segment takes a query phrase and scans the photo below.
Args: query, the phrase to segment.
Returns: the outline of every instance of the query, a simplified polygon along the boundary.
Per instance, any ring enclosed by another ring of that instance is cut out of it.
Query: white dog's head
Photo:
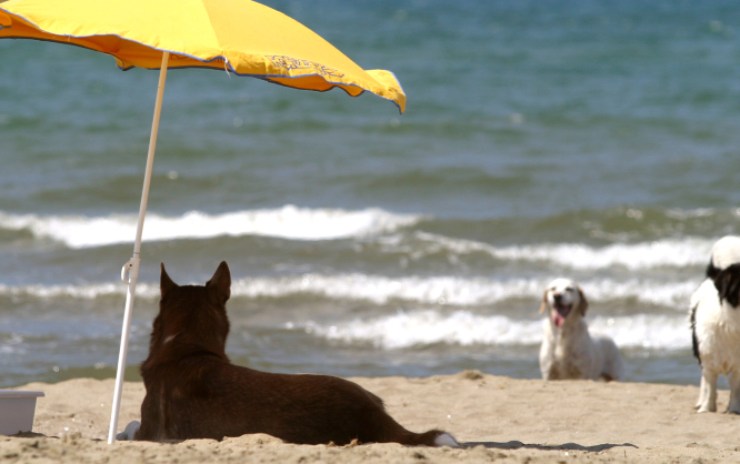
[[[740,236],[724,236],[715,242],[711,250],[710,262],[706,270],[707,277],[713,278],[718,272],[731,266],[731,265],[740,263]]]
[[[588,307],[588,303],[582,291],[576,282],[570,279],[564,278],[557,278],[549,283],[544,292],[540,312],[547,312],[551,322],[554,326],[560,328],[567,320],[585,316]]]
[[[706,271],[706,277],[712,279],[722,301],[727,301],[732,307],[736,308],[740,306],[740,236],[726,236],[719,239],[712,247],[710,262]]]

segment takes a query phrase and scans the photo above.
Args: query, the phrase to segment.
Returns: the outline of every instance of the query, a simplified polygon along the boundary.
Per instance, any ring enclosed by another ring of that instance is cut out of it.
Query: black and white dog
[[[710,262],[706,271],[706,278],[690,299],[690,318],[692,333],[693,350],[702,370],[699,398],[696,407],[699,412],[716,412],[717,380],[719,375],[727,375],[731,392],[727,412],[740,414],[740,236],[726,236],[717,241],[712,248]]]

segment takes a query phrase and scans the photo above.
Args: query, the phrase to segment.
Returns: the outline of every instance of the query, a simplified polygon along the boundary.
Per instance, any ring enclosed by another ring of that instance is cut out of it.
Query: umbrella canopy
[[[112,444],[116,432],[135,291],[139,273],[141,240],[146,212],[162,102],[168,68],[209,68],[261,79],[296,89],[323,91],[340,88],[353,97],[368,91],[395,103],[401,112],[405,111],[406,96],[392,72],[381,70],[364,70],[323,38],[293,19],[264,5],[247,0],[8,0],[0,3],[0,38],[34,39],[74,45],[112,55],[121,69],[136,67],[160,70],[160,75],[145,171],[133,255],[123,266],[122,277],[128,284],[108,439]]]
[[[384,70],[364,70],[323,38],[305,26],[282,13],[254,1],[244,0],[131,0],[124,1],[74,0],[57,1],[45,0],[10,0],[0,4],[0,38],[27,38],[52,41],[84,47],[115,56],[118,67],[125,69],[136,67],[159,70],[163,51],[171,53],[168,68],[198,67],[229,71],[241,75],[255,77],[298,89],[324,91],[338,87],[354,97],[368,91],[394,102],[403,113],[406,97],[394,74]]]

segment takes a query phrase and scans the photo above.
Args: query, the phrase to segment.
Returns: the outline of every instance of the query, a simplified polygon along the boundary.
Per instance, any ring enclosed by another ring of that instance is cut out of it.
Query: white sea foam
[[[121,282],[111,283],[71,284],[59,284],[47,285],[35,284],[14,286],[5,284],[0,284],[0,296],[15,297],[28,297],[42,299],[73,298],[83,300],[93,300],[98,298],[113,297],[120,297],[125,296],[127,289],[127,285]],[[136,289],[137,296],[147,298],[157,298],[159,295],[159,286],[154,284],[139,283]]]
[[[396,214],[373,208],[354,211],[335,209],[307,209],[289,205],[276,209],[250,210],[214,215],[193,211],[173,218],[152,213],[146,217],[143,240],[200,239],[224,236],[262,235],[299,240],[327,240],[366,236],[395,229],[412,224],[419,220],[418,216]],[[135,215],[113,215],[101,217],[64,216],[13,215],[0,212],[0,227],[13,230],[28,230],[36,236],[61,242],[72,248],[83,248],[133,242],[137,219]]]
[[[355,319],[347,322],[326,326],[311,322],[302,325],[288,324],[288,328],[299,328],[319,337],[347,343],[369,343],[384,349],[399,349],[436,344],[446,344],[468,346],[477,344],[488,345],[536,345],[541,343],[544,321],[540,320],[517,320],[497,315],[480,315],[467,311],[457,311],[447,314],[434,310],[408,311],[366,320]],[[650,315],[645,314],[631,317],[605,318],[597,317],[590,320],[590,328],[593,334],[600,333],[610,335],[622,349],[634,348],[668,350],[687,349],[691,344],[690,334],[686,317]]]
[[[179,216],[167,216],[151,213],[147,216],[143,240],[206,239],[221,236],[261,235],[297,240],[326,240],[356,238],[385,234],[418,223],[422,216],[397,214],[375,208],[360,210],[318,209],[300,208],[289,205],[280,208],[240,211],[215,215],[192,211]],[[613,266],[619,266],[632,270],[668,267],[703,266],[707,261],[714,239],[691,237],[639,243],[617,243],[599,247],[576,243],[546,243],[498,247],[487,243],[417,231],[414,235],[418,241],[411,247],[403,237],[386,235],[378,240],[387,248],[405,250],[413,260],[443,250],[458,256],[474,253],[485,253],[498,260],[537,263],[550,263],[562,268],[578,270],[601,269]],[[132,242],[135,234],[136,220],[135,215],[113,215],[96,217],[66,216],[17,215],[0,212],[0,228],[15,230],[27,230],[37,237],[56,241],[72,248],[85,248]]]
[[[433,305],[433,308],[399,312],[372,318],[348,320],[330,325],[289,323],[286,327],[304,330],[319,337],[351,343],[371,343],[386,350],[436,344],[473,345],[534,345],[541,341],[542,319],[518,319],[473,309],[505,301],[510,298],[530,298],[535,306],[544,283],[534,279],[505,282],[482,279],[469,280],[449,277],[392,279],[385,277],[361,275],[312,275],[286,278],[235,279],[232,289],[232,298],[282,297],[307,294],[338,300],[363,300],[381,304],[400,299],[403,307]],[[610,334],[621,347],[664,350],[685,349],[691,344],[686,312],[688,297],[695,288],[694,283],[653,285],[650,292],[644,289],[651,284],[604,281],[588,282],[589,298],[592,304],[611,299],[629,299],[631,308],[646,304],[660,304],[675,307],[675,314],[650,314],[648,309],[644,313],[615,317],[588,317],[591,331]],[[0,296],[50,299],[64,297],[90,300],[98,298],[117,297],[123,299],[126,287],[119,282],[81,285],[36,285],[16,286],[0,285]],[[159,294],[158,284],[145,282],[136,287],[138,297],[155,300]],[[470,309],[445,310],[441,302]]]
[[[460,255],[472,253],[485,253],[495,258],[503,260],[531,262],[548,262],[556,264],[561,267],[579,270],[597,269],[612,266],[621,266],[633,270],[658,267],[681,267],[706,264],[714,239],[688,238],[626,244],[620,243],[599,247],[594,247],[576,243],[544,244],[498,247],[485,243],[468,240],[451,238],[419,231],[416,236],[431,245],[431,251],[436,252],[440,246]]]
[[[496,251],[498,257],[516,260],[539,260],[552,261],[561,266],[576,269],[595,269],[618,265],[632,270],[664,266],[677,267],[705,264],[708,258],[712,242],[708,240],[696,239],[684,239],[632,244],[615,244],[597,248],[587,246],[579,244],[564,244],[537,246],[513,247]]]
[[[427,277],[408,277],[394,278],[361,274],[344,274],[338,275],[306,274],[301,276],[278,278],[260,278],[236,281],[231,294],[253,297],[280,297],[292,294],[310,294],[335,299],[364,300],[379,304],[383,304],[393,300],[399,300],[430,304],[476,305],[492,303],[525,294],[533,294],[538,284],[528,280],[514,280],[506,282],[497,282],[482,278],[472,278],[468,279],[449,276]]]
[[[263,278],[239,280],[234,283],[231,294],[252,297],[281,297],[293,294],[310,294],[334,299],[367,300],[381,305],[394,300],[425,304],[444,304],[458,306],[492,305],[513,298],[530,298],[534,301],[538,301],[549,279],[517,279],[499,280],[488,278],[464,278],[448,276],[428,277],[408,277],[394,278],[361,274],[324,275],[319,274],[306,274],[301,276],[278,278]],[[617,281],[610,279],[598,279],[582,281],[581,286],[587,290],[591,302],[627,299],[642,305],[659,305],[673,307],[680,311],[686,310],[690,295],[698,286],[699,281],[663,282],[635,278],[624,281]]]
[[[466,278],[446,276],[392,278],[388,277],[355,273],[334,275],[318,274],[308,274],[286,277],[235,278],[232,284],[232,298],[280,298],[301,295],[311,295],[334,300],[347,300],[366,301],[376,304],[386,304],[393,301],[427,305],[477,306],[498,304],[510,299],[528,298],[537,303],[548,279],[519,279],[499,280],[488,278]],[[625,281],[617,281],[609,279],[582,280],[581,285],[588,290],[588,298],[592,303],[611,300],[630,300],[630,306],[649,305],[667,306],[685,313],[691,293],[698,287],[698,281],[668,282],[648,281],[637,278]],[[20,286],[0,285],[0,295],[13,296],[25,295],[42,299],[65,297],[84,299],[121,295],[125,293],[126,287],[121,283],[93,283],[89,284],[24,285]],[[149,298],[157,298],[159,290],[158,284],[149,282],[140,282],[137,288],[137,295]]]

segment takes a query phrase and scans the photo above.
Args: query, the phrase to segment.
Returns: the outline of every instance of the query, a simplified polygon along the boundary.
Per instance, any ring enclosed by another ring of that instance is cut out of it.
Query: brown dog
[[[229,327],[225,304],[230,296],[231,277],[226,262],[222,262],[210,280],[203,286],[179,286],[171,280],[162,263],[160,311],[153,324],[149,355],[140,368],[147,392],[141,407],[141,426],[133,435],[136,423],[129,424],[123,437],[156,441],[202,438],[218,439],[252,433],[267,433],[288,442],[304,444],[349,444],[355,440],[361,443],[378,442],[396,442],[407,445],[458,446],[457,441],[449,434],[435,429],[421,434],[408,431],[394,420],[385,410],[381,399],[354,383],[335,377],[320,375],[291,375],[262,372],[231,364],[224,350]]]

